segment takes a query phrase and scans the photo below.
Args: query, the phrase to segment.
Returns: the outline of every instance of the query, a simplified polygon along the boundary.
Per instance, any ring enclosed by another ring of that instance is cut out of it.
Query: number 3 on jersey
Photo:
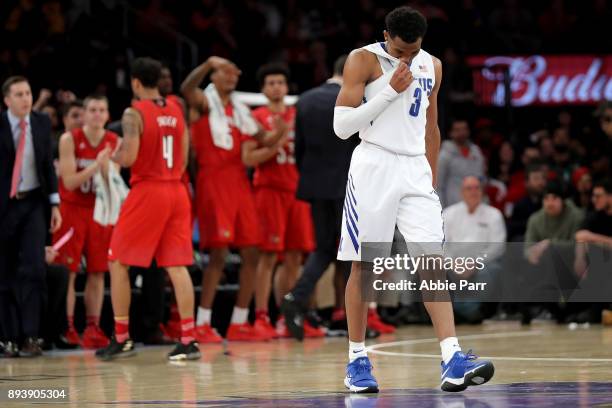
[[[422,91],[420,87],[416,87],[414,92],[414,96],[415,100],[411,106],[410,105],[409,113],[411,116],[416,117],[418,116],[421,104]]]
[[[163,158],[166,162],[168,170],[173,168],[173,136],[169,135],[170,136],[163,136],[162,141],[162,152]]]

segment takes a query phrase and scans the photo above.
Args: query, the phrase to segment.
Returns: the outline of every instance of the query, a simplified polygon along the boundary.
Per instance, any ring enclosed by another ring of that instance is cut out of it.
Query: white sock
[[[461,351],[458,341],[457,337],[450,337],[443,339],[440,343],[442,357],[444,364],[448,364],[449,362],[457,351]]]
[[[231,321],[231,324],[243,324],[247,321],[248,315],[249,310],[246,308],[240,308],[235,306],[233,310]]]
[[[211,309],[206,309],[200,306],[198,306],[196,322],[196,326],[201,326],[206,324],[210,325],[211,315]]]
[[[355,342],[349,341],[349,362],[352,362],[358,358],[363,357],[367,357],[367,353],[366,349],[365,344],[364,342]]]

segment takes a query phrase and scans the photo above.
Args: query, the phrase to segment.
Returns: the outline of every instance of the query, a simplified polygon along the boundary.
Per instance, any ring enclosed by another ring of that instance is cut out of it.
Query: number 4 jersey
[[[110,131],[106,131],[101,141],[95,147],[90,144],[82,128],[78,128],[71,131],[74,145],[74,151],[77,167],[77,171],[82,171],[95,161],[99,152],[103,150],[108,143],[113,151],[117,145],[118,135]],[[95,192],[93,186],[93,181],[91,178],[72,191],[68,190],[60,177],[59,191],[61,202],[64,202],[81,206],[93,208],[95,204]]]
[[[288,125],[289,133],[289,139],[285,145],[279,149],[276,156],[258,166],[254,174],[253,183],[255,187],[265,187],[278,189],[293,192],[297,191],[298,175],[294,153],[294,127],[296,110],[293,106],[287,107],[283,113],[274,113],[266,106],[254,110],[253,115],[266,131],[273,131],[273,121],[276,116],[280,116],[283,121]]]
[[[142,119],[143,127],[137,159],[131,167],[131,177],[130,184],[133,185],[140,181],[177,181],[182,179],[184,163],[182,142],[185,128],[185,122],[180,108],[172,103],[166,103],[166,99],[148,99],[134,102],[131,106],[140,113]]]

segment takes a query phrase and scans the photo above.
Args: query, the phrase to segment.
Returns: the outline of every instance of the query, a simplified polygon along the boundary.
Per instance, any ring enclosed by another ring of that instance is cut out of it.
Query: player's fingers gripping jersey
[[[432,186],[432,176],[431,169],[424,155],[412,156],[397,154],[367,142],[362,142],[354,151],[351,161],[343,211],[342,228],[338,260],[361,261],[361,242],[392,243],[396,224],[406,241],[416,243],[442,243],[444,239],[442,216],[442,209],[437,194]]]

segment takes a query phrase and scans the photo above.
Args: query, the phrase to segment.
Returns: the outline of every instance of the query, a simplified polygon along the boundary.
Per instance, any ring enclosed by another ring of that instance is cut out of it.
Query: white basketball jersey
[[[414,80],[409,87],[392,102],[365,128],[360,130],[359,137],[363,140],[400,154],[411,155],[420,155],[425,154],[425,144],[426,112],[429,105],[429,97],[435,85],[435,74],[432,56],[422,49],[413,59],[410,67]],[[377,55],[383,75],[365,86],[364,102],[370,100],[388,84],[400,61],[388,54],[384,48],[384,43],[374,43],[362,48]]]

